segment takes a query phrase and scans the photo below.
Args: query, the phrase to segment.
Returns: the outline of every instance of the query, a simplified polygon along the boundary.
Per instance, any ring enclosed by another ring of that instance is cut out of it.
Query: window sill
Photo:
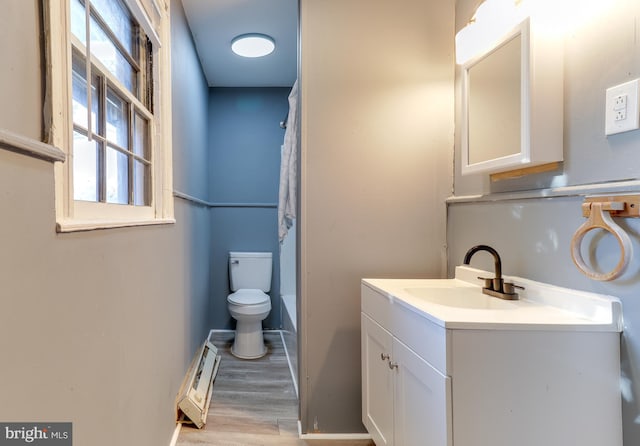
[[[0,129],[0,148],[5,149],[50,162],[65,161],[66,156],[63,151],[52,145],[29,138],[9,131],[4,129]]]
[[[130,220],[93,221],[76,220],[60,221],[56,223],[56,231],[59,233],[64,233],[99,230],[119,228],[145,226],[149,226],[175,224],[176,220],[172,218],[165,218],[163,219],[135,220]]]

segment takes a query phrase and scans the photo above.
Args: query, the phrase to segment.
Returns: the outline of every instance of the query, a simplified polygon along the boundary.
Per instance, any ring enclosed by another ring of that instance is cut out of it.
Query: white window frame
[[[74,200],[73,187],[73,121],[71,103],[72,50],[70,24],[70,0],[43,0],[45,15],[47,76],[46,74],[45,127],[47,131],[47,142],[62,149],[67,155],[65,163],[55,163],[56,228],[58,232],[65,232],[133,226],[174,223],[172,167],[170,26],[169,3],[165,0],[123,0],[153,44],[154,118],[150,122],[152,167],[150,172],[151,206],[142,206],[89,202]]]

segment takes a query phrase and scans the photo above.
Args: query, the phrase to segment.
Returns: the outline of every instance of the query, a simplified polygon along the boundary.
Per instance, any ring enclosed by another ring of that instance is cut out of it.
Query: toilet
[[[255,359],[264,356],[267,351],[263,340],[262,322],[268,315],[271,309],[270,297],[266,292],[270,291],[272,271],[272,252],[229,252],[229,269],[230,287],[233,292],[227,298],[229,312],[236,321],[235,339],[231,351],[234,356],[244,359]]]

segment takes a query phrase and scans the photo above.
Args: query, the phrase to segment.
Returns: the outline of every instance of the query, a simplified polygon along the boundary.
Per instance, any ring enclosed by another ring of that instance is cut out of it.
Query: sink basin
[[[483,294],[480,287],[409,287],[404,289],[406,293],[414,297],[425,300],[431,303],[444,306],[469,309],[498,310],[510,310],[518,308],[518,305],[511,301],[504,300]]]
[[[388,278],[362,280],[363,296],[378,296],[373,300],[363,298],[363,310],[368,311],[381,311],[380,317],[393,318],[386,305],[396,308],[399,312],[414,311],[440,326],[450,329],[480,329],[541,330],[545,329],[566,330],[622,331],[622,309],[620,301],[614,297],[560,287],[514,276],[503,276],[504,280],[520,286],[518,300],[504,300],[481,293],[484,282],[477,277],[489,277],[492,273],[464,265],[455,267],[455,278],[448,279]]]

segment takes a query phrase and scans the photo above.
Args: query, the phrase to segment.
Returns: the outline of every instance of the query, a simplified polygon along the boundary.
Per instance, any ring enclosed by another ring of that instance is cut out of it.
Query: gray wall
[[[604,137],[604,101],[606,88],[640,77],[640,44],[636,35],[640,9],[640,2],[621,0],[602,4],[607,5],[597,18],[572,31],[566,38],[564,53],[564,163],[561,171],[494,183],[490,183],[487,175],[460,177],[458,140],[456,146],[455,195],[489,195],[484,199],[450,204],[448,210],[449,273],[453,274],[454,266],[462,263],[465,251],[475,244],[484,243],[494,246],[502,256],[504,274],[516,275],[562,286],[618,296],[623,302],[625,324],[622,340],[624,446],[640,444],[640,314],[640,265],[636,259],[622,277],[612,282],[595,282],[582,275],[574,266],[570,257],[569,246],[574,232],[584,221],[580,207],[584,199],[579,192],[570,189],[567,195],[549,198],[545,195],[560,193],[558,186],[598,184],[600,193],[615,189],[616,181],[640,178],[639,148],[640,144],[640,131]],[[607,235],[596,240],[597,245],[592,245],[590,257],[606,271],[611,270],[619,257],[619,250],[614,238]],[[476,0],[457,0],[456,14],[457,30],[471,17]],[[620,219],[619,224],[630,234],[636,254],[640,251],[640,222],[635,219]],[[492,269],[490,259],[476,256],[473,261],[475,266]],[[526,200],[506,192],[530,189]],[[632,183],[629,187],[620,189],[638,194],[640,188]],[[457,104],[461,98],[457,89]]]
[[[40,47],[39,43],[40,29],[38,1],[9,0],[2,3],[3,11],[0,30],[0,53],[3,59],[1,72],[0,99],[0,127],[38,140],[42,140],[42,78],[40,72]],[[13,85],[19,85],[19,96]],[[7,42],[14,42],[10,46]]]
[[[264,328],[280,328],[279,253],[277,222],[277,210],[281,147],[285,131],[278,125],[287,116],[289,88],[269,88],[211,88],[209,95],[209,155],[208,168],[210,176],[209,199],[215,205],[211,209],[212,238],[211,245],[212,266],[211,273],[211,308],[209,314],[209,323],[212,328],[233,328],[235,323],[229,314],[226,299],[229,293],[228,266],[228,251],[257,251],[272,252],[273,258],[272,286],[270,291],[272,310],[263,323]],[[237,204],[255,204],[268,206],[235,207],[215,206],[228,203]]]
[[[445,275],[445,199],[450,193],[453,146],[454,0],[405,0],[396,3],[385,0],[301,0],[301,101],[302,107],[301,188],[301,213],[299,218],[301,329],[301,415],[303,432],[361,432],[360,301],[360,280],[364,277],[440,277]]]
[[[207,211],[176,200],[176,225],[59,234],[55,232],[53,164],[0,149],[0,234],[0,295],[3,307],[0,313],[0,349],[2,353],[0,421],[73,421],[74,444],[104,446],[135,444],[153,446],[168,444],[174,429],[174,398],[193,352],[207,333],[203,318],[207,306],[208,252],[197,245],[208,238],[210,227]],[[4,106],[0,116],[0,127],[40,140],[42,132],[42,110],[40,50],[36,1],[10,0],[3,2],[0,29],[4,38],[0,39],[0,55],[5,63],[0,71],[0,97]],[[186,169],[192,156],[206,149],[206,141],[201,136],[188,141],[182,139],[180,127],[191,123],[177,115],[174,154],[177,159],[176,170]],[[175,57],[198,70],[177,1],[173,1],[174,11]],[[201,76],[194,86],[177,81],[174,99],[176,108],[201,114],[184,104],[202,104],[198,97],[206,87]],[[193,185],[192,192],[206,194]]]

